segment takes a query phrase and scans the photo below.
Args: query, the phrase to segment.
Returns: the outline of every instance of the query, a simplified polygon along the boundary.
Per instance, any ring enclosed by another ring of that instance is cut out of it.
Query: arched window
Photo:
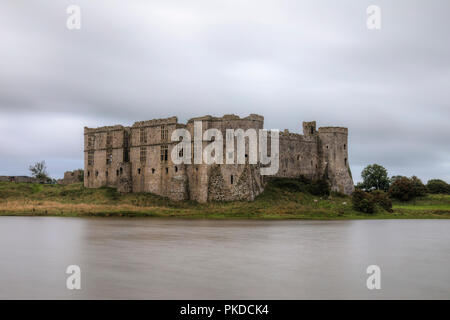
[[[140,176],[141,172],[141,169],[139,167],[138,169],[138,173]]]
[[[178,172],[178,168],[179,167],[175,166],[175,172]]]
[[[234,182],[234,177],[232,174],[230,177],[230,183],[233,184]]]
[[[154,174],[155,173],[155,169],[154,168],[150,169],[152,170],[152,174]]]

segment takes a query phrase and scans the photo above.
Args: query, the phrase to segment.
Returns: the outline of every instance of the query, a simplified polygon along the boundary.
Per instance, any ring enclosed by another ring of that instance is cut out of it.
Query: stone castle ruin
[[[259,130],[263,129],[264,117],[252,114],[247,117],[241,118],[235,115],[225,115],[221,117],[207,116],[189,119],[186,124],[178,123],[177,117],[136,122],[130,128],[119,125],[95,128],[84,128],[84,161],[85,165],[84,176],[84,186],[90,188],[98,188],[103,186],[114,187],[120,192],[148,192],[178,200],[194,200],[199,202],[216,201],[252,200],[264,190],[264,186],[269,176],[260,175],[261,164],[251,164],[247,161],[241,164],[174,164],[170,156],[173,149],[178,147],[179,141],[170,141],[173,130],[184,128],[194,137],[194,122],[201,122],[203,131],[214,128],[222,132],[222,136],[226,137],[226,129],[252,129]],[[288,178],[307,177],[311,179],[327,179],[333,191],[350,194],[354,188],[348,161],[348,129],[341,127],[323,127],[316,130],[316,122],[303,122],[303,134],[291,133],[287,130],[279,133],[279,171],[271,177]],[[205,147],[212,142],[203,140],[201,144]],[[247,160],[249,147],[246,143],[245,150]],[[183,149],[175,151],[182,155]]]

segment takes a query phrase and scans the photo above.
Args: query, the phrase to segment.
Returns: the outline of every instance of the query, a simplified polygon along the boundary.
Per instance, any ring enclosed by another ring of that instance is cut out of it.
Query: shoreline
[[[428,195],[410,202],[394,202],[393,212],[388,212],[380,208],[374,214],[366,214],[355,211],[352,206],[351,197],[339,194],[332,194],[328,196],[320,196],[280,187],[276,185],[268,185],[263,193],[253,201],[215,202],[199,203],[191,201],[183,201],[177,202],[148,193],[141,193],[119,194],[115,189],[109,188],[89,189],[83,187],[81,183],[64,186],[58,185],[46,185],[23,183],[6,183],[0,183],[0,216],[20,216],[85,217],[150,218],[222,220],[340,220],[419,219],[450,219],[450,195]]]

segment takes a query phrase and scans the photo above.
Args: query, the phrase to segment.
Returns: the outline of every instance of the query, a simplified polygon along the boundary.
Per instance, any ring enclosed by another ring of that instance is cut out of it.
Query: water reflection
[[[313,221],[239,221],[134,219],[19,217],[0,217],[0,298],[115,299],[254,299],[389,298],[450,298],[450,276],[447,269],[450,264],[450,220]],[[66,267],[72,264],[80,265],[82,272],[82,291],[70,291],[66,289]],[[380,265],[382,272],[382,289],[370,291],[366,288],[366,267],[372,264]]]

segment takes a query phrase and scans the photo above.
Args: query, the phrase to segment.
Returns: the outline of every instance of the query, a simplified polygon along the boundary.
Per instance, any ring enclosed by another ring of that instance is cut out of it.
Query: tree
[[[406,201],[414,199],[416,197],[425,195],[426,191],[426,187],[425,187],[420,179],[415,176],[411,177],[413,178],[402,177],[395,180],[391,185],[389,189],[389,195],[393,198],[395,198],[402,201]]]
[[[426,186],[428,190],[429,193],[436,194],[450,194],[450,185],[445,182],[445,181],[438,179],[432,179],[428,181]]]
[[[380,190],[387,191],[389,188],[390,180],[389,182],[388,174],[387,170],[382,166],[377,164],[372,164],[374,165],[369,165],[363,170],[361,174],[363,181],[360,185],[361,188],[367,190]]]
[[[33,177],[34,177],[39,180],[47,180],[49,179],[46,166],[45,161],[40,161],[42,162],[38,162],[31,166],[29,166],[29,169]]]
[[[427,191],[426,187],[418,177],[414,176],[411,179],[413,187],[414,198],[415,197],[424,196],[427,192]]]

